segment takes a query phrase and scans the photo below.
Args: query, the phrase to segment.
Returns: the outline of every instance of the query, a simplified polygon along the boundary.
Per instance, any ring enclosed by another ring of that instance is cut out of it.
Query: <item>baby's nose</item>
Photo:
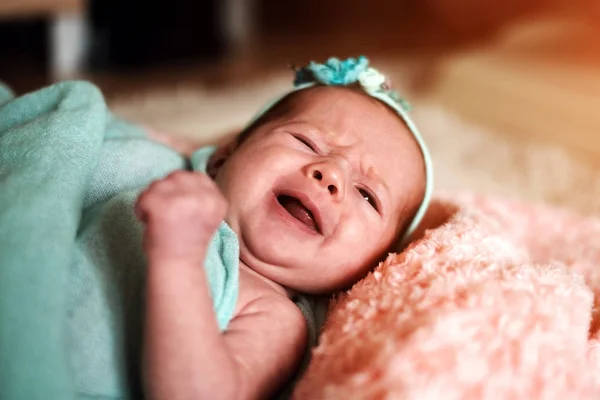
[[[308,172],[310,178],[316,183],[326,190],[339,201],[343,201],[345,194],[345,177],[343,169],[333,161],[327,161],[313,164],[309,167]]]

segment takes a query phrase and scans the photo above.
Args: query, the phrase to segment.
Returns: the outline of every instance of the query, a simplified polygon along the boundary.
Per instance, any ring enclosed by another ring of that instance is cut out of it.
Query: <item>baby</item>
[[[307,328],[304,318],[291,299],[298,293],[323,294],[342,289],[360,278],[383,257],[397,239],[406,234],[424,208],[428,171],[420,140],[403,114],[369,94],[369,77],[380,87],[387,84],[376,71],[367,68],[365,58],[358,58],[357,78],[346,77],[349,88],[331,84],[328,66],[314,64],[299,73],[300,85],[308,86],[288,95],[265,113],[233,142],[218,149],[208,160],[207,175],[180,171],[152,184],[141,196],[137,204],[137,215],[146,225],[145,248],[149,258],[146,337],[146,382],[153,397],[162,399],[193,398],[256,399],[270,396],[291,376],[306,346]],[[239,238],[239,297],[233,315],[224,333],[220,332],[214,318],[204,270],[197,267],[204,262],[211,239],[223,219]],[[321,85],[309,86],[302,80],[305,76]]]
[[[341,61],[334,59],[297,70],[294,89],[266,107],[236,139],[222,146],[201,148],[186,160],[139,140],[128,148],[126,142],[136,135],[118,136],[120,120],[107,124],[100,160],[85,191],[82,216],[76,231],[76,247],[67,301],[69,356],[74,398],[124,398],[144,396],[151,399],[264,399],[276,396],[294,376],[306,355],[313,323],[310,308],[300,306],[310,295],[325,295],[348,287],[362,277],[397,244],[404,244],[418,225],[428,205],[432,187],[432,170],[427,149],[408,115],[405,102],[397,96],[384,76],[369,66],[366,57]],[[21,375],[16,372],[4,394],[26,393],[13,382]],[[136,163],[135,186],[122,171]],[[144,146],[149,146],[143,157],[132,157],[130,150],[139,152]],[[19,345],[20,337],[8,335],[6,343]]]

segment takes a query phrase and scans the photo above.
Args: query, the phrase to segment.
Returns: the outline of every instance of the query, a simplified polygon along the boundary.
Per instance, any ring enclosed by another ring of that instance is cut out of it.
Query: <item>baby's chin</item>
[[[357,262],[363,257],[355,251],[348,250],[347,246],[341,246],[321,235],[311,235],[283,229],[278,221],[265,222],[265,220],[243,218],[239,224],[232,220],[232,226],[238,235],[240,250],[240,261],[255,272],[269,280],[289,289],[309,294],[318,294],[331,293],[349,287],[365,275],[376,263],[375,259],[370,262]]]
[[[330,276],[320,273],[324,270],[342,270],[338,265],[328,268],[321,267],[310,260],[304,260],[299,258],[282,263],[272,263],[266,262],[250,252],[244,246],[240,246],[240,262],[246,267],[252,270],[266,279],[282,287],[289,293],[300,293],[312,295],[328,295],[350,287],[363,276],[368,272],[344,275],[338,274]]]

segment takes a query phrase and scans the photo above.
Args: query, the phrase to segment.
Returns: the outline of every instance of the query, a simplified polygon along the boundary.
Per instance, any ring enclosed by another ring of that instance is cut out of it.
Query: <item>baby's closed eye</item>
[[[307,138],[303,136],[295,134],[294,137],[295,138],[302,143],[313,152],[318,153],[318,149],[316,145],[311,141]]]

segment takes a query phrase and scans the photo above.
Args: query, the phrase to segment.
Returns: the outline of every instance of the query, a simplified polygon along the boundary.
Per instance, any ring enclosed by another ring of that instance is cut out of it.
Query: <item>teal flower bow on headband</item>
[[[407,101],[403,99],[392,89],[390,80],[384,75],[370,66],[367,57],[361,56],[357,58],[349,58],[342,61],[336,58],[329,58],[324,64],[320,64],[313,61],[307,66],[296,70],[294,85],[299,86],[312,83],[318,83],[329,86],[347,86],[357,84],[369,94],[374,95],[387,96],[399,105],[406,111],[409,111],[411,107]]]

